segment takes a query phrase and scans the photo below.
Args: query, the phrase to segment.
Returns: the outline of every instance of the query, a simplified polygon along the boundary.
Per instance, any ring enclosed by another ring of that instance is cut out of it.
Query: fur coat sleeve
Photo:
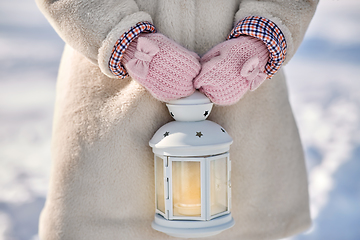
[[[144,21],[152,22],[152,18],[148,13],[139,10],[137,3],[132,0],[123,0],[119,1],[113,0],[92,0],[88,1],[78,0],[36,0],[38,6],[47,18],[60,37],[71,47],[82,54],[93,63],[99,66],[106,75],[113,78],[116,77],[108,70],[108,64],[113,47],[118,38],[126,31],[137,23]]]
[[[241,1],[239,9],[235,16],[235,23],[248,16],[260,16],[272,20],[282,31],[285,37],[287,45],[287,54],[285,64],[292,58],[302,41],[308,26],[316,9],[319,0],[303,0],[297,1],[275,0],[262,0],[258,1],[250,0]]]

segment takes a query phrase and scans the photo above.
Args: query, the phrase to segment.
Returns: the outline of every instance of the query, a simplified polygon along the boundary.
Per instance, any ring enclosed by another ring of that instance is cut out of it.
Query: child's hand
[[[267,78],[267,74],[264,73],[266,64],[269,57],[269,52],[265,45],[262,41],[250,36],[240,36],[240,37],[228,40],[216,46],[207,53],[201,58],[202,69],[199,75],[194,79],[194,86],[210,98],[210,100],[216,104],[223,105],[230,105],[236,103],[249,90],[255,90]]]
[[[130,76],[141,84],[156,98],[162,101],[168,101],[191,95],[195,90],[193,84],[193,80],[199,73],[201,68],[199,56],[195,53],[188,50],[161,34],[157,33],[150,33],[148,34],[142,34],[128,46],[124,54],[122,61]]]

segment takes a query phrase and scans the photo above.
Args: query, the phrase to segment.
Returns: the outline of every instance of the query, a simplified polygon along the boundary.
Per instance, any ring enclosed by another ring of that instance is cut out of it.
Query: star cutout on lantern
[[[204,135],[200,132],[196,132],[196,136],[200,138]]]
[[[163,136],[165,137],[169,136],[169,132],[168,131],[164,133]]]
[[[204,116],[206,117],[208,115],[209,111],[205,111]]]

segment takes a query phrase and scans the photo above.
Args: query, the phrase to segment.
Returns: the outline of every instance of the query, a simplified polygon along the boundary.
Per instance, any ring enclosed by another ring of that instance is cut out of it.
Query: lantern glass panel
[[[165,206],[164,187],[164,166],[163,159],[157,156],[156,155],[155,162],[156,174],[155,178],[156,190],[156,208],[160,211],[164,213],[165,213]]]
[[[210,161],[210,194],[211,216],[224,212],[228,210],[228,184],[227,157],[222,158]]]
[[[192,161],[172,161],[172,171],[173,211],[173,216],[188,216],[197,217],[201,216],[201,179],[200,162]]]

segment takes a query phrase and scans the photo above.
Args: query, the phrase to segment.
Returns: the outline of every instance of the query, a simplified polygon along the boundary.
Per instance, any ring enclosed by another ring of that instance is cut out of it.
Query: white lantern
[[[149,142],[155,155],[155,219],[151,225],[154,229],[172,236],[188,238],[205,237],[215,235],[233,226],[234,222],[230,212],[231,204],[231,185],[230,178],[231,162],[229,156],[229,150],[232,139],[220,125],[206,119],[210,113],[213,105],[208,98],[198,91],[189,97],[169,102],[167,106],[171,115],[176,121],[169,122],[160,128]]]

